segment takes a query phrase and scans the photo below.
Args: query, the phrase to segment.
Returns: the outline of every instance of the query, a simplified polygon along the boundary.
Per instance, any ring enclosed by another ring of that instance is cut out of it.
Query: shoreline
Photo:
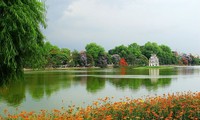
[[[48,70],[46,71],[51,70],[73,70],[88,69],[104,69],[106,68],[94,67],[66,67],[64,68],[49,68],[37,69],[25,68],[22,70],[27,71],[39,71]],[[199,67],[197,66],[189,66],[175,65],[163,65],[159,66],[148,66],[140,67],[126,66],[125,68],[137,69],[141,70],[139,69],[172,69],[180,67]],[[110,65],[111,66],[105,67],[108,68],[116,68],[114,67]],[[119,66],[118,68],[120,68]]]

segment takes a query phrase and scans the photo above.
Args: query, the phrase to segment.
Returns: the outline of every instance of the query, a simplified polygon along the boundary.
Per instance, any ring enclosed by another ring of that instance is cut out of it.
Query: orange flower
[[[106,116],[106,120],[112,120],[112,116],[111,115],[107,115],[109,116]]]
[[[28,115],[31,116],[35,113],[32,111],[33,112],[29,112]]]
[[[78,117],[77,120],[83,120],[83,118],[82,117]]]
[[[4,109],[4,114],[7,114],[8,113],[8,109]]]
[[[159,118],[159,115],[157,113],[153,112],[151,113],[157,118]]]
[[[167,116],[166,120],[178,119],[182,119],[181,117],[187,118],[189,119],[198,120],[197,116],[198,117],[200,109],[200,94],[198,93],[195,94],[190,92],[186,93],[179,93],[176,95],[172,94],[164,97],[163,96],[153,97],[149,97],[144,100],[143,99],[139,99],[129,100],[131,98],[126,97],[120,100],[122,101],[118,102],[114,102],[108,101],[106,100],[110,100],[108,96],[102,99],[98,99],[102,101],[94,101],[92,106],[88,106],[85,108],[79,108],[74,111],[75,107],[74,105],[65,110],[63,106],[61,110],[56,109],[52,110],[49,114],[49,112],[45,110],[41,110],[41,114],[34,114],[34,112],[29,112],[23,111],[17,115],[12,115],[8,114],[8,110],[4,109],[5,116],[7,116],[5,119],[37,119],[41,120],[45,119],[49,120],[54,118],[58,120],[66,119],[69,120],[79,120],[88,119],[95,120],[102,119],[106,120],[119,119],[142,119],[140,120],[146,119],[141,115],[145,115],[148,119],[163,119]],[[4,119],[0,115],[0,120]],[[103,104],[100,103],[102,102]]]
[[[54,109],[53,112],[58,113],[60,112],[60,110]]]
[[[172,117],[173,113],[171,110],[170,113],[168,116],[168,117]]]
[[[94,104],[92,105],[98,106],[98,102],[96,101],[92,103]]]

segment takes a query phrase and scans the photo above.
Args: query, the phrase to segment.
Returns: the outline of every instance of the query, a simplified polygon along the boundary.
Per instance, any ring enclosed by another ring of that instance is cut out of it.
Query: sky
[[[172,50],[185,53],[200,54],[200,0],[46,0],[47,12],[47,21],[48,27],[43,31],[47,41],[62,48],[68,48],[71,50],[84,50],[85,46],[90,43],[94,42],[108,50],[120,45],[128,45],[132,43],[136,43],[140,45],[143,45],[149,41],[158,43],[159,45],[163,44],[169,46]]]

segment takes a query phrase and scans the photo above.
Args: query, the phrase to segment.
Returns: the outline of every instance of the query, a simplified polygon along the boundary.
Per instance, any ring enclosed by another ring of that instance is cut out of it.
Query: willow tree
[[[5,81],[12,80],[18,77],[19,76],[23,75],[23,68],[26,63],[28,63],[35,67],[37,67],[36,65],[41,62],[42,54],[43,53],[44,37],[41,31],[42,27],[46,28],[45,19],[45,14],[46,12],[44,3],[40,0],[0,0],[0,82]]]

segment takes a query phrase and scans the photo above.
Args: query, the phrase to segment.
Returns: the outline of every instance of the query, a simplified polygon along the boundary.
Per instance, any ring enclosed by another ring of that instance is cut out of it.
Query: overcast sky
[[[134,42],[138,43],[140,45],[144,45],[147,41],[154,42],[159,44],[164,44],[179,52],[191,53],[200,55],[200,0],[46,0],[47,10],[47,22],[48,26],[44,33],[48,41],[62,48],[68,48],[72,50],[76,49],[79,50],[84,50],[85,45],[91,42],[94,42],[102,46],[107,50],[111,49],[115,47],[123,44],[128,45]]]

